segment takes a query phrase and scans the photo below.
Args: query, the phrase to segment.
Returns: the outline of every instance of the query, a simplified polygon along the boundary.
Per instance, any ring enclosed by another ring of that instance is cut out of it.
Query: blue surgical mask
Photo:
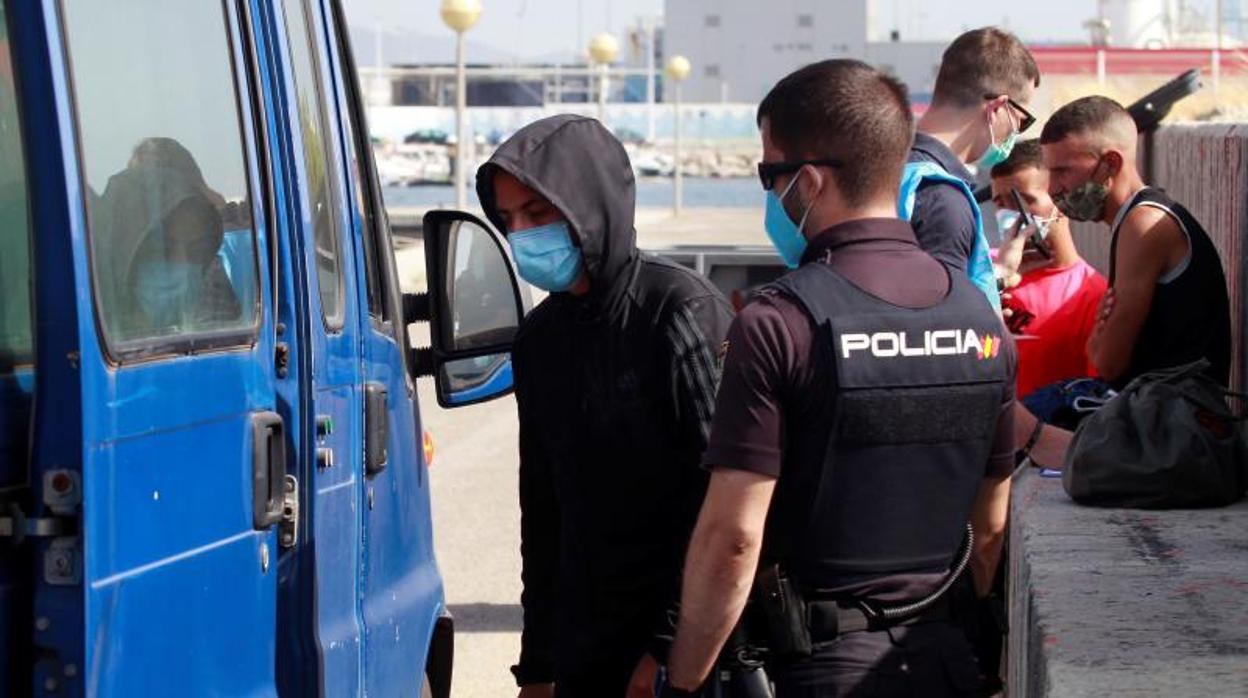
[[[990,134],[991,144],[978,161],[977,165],[982,170],[988,170],[996,165],[1006,161],[1009,157],[1018,138],[1019,134],[1012,118],[1008,113],[1008,107],[1005,107],[1011,126],[1011,133],[1000,143],[996,142],[991,122],[987,124]]]
[[[138,270],[136,285],[136,296],[141,309],[154,328],[180,325],[184,316],[196,304],[202,273],[202,266],[191,262],[160,262],[148,262]]]
[[[807,240],[801,232],[809,212],[808,206],[800,222],[795,224],[784,208],[783,201],[791,191],[800,176],[800,171],[779,196],[772,190],[767,191],[765,219],[764,223],[767,234],[785,264],[791,269],[797,269],[807,246]]]
[[[565,220],[509,234],[507,238],[520,275],[527,282],[540,289],[550,292],[561,292],[569,290],[581,276],[583,265],[582,251],[573,242],[569,225]]]

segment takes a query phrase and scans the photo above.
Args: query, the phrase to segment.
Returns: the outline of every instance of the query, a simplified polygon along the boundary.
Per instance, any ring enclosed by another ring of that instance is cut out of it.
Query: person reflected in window
[[[454,278],[454,297],[455,347],[461,350],[487,347],[509,342],[515,333],[520,320],[514,305],[509,301],[512,291],[504,257],[491,248],[493,244],[484,233],[473,234],[466,250],[467,264]]]
[[[95,212],[98,249],[109,251],[109,261],[101,265],[100,284],[109,329],[121,340],[212,330],[238,321],[242,310],[218,254],[224,238],[224,225],[217,201],[225,200],[207,187],[190,153],[170,139],[146,139],[136,149],[126,169],[111,177]],[[185,157],[167,157],[172,153],[182,153]]]

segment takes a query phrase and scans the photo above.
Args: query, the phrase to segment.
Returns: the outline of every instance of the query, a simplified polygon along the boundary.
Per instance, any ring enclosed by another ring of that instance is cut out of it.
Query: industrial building
[[[946,42],[910,42],[877,24],[876,0],[785,0],[774,2],[751,0],[665,0],[666,49],[687,56],[695,67],[684,87],[685,99],[696,102],[753,102],[759,100],[777,79],[804,64],[827,58],[846,57],[861,58],[891,71],[906,83],[919,103],[930,93]],[[1248,4],[1245,0],[1221,0],[1222,17],[1214,17],[1181,0],[1087,0],[1088,56],[1098,48],[1168,50],[1238,46],[1244,37]],[[1231,72],[1237,72],[1241,55],[1228,57]]]

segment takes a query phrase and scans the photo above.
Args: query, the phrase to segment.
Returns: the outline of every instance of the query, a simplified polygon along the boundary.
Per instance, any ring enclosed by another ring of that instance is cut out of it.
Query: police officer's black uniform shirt
[[[914,211],[910,222],[920,246],[932,256],[959,271],[966,272],[969,258],[976,236],[974,213],[965,194],[951,184],[939,182],[926,182],[917,189]],[[971,172],[944,143],[925,133],[917,133],[908,158],[908,162],[933,162],[950,174],[966,182],[973,190],[976,185]]]
[[[821,463],[830,431],[832,394],[837,387],[826,336],[815,331],[812,320],[795,299],[769,289],[742,310],[729,331],[712,432],[703,462],[709,468],[726,467],[780,477],[769,524],[782,515],[786,479],[782,477],[784,463]],[[930,307],[940,302],[949,291],[949,271],[918,247],[910,226],[897,219],[863,219],[835,226],[811,241],[804,262],[826,263],[860,289],[893,304],[911,308]],[[1013,392],[1015,365],[1014,344],[1007,339],[1000,356],[1008,362],[1010,377],[1003,395],[991,458],[984,465],[984,477],[1008,475],[1014,469]],[[843,591],[887,601],[918,598],[932,590],[944,576],[939,574],[902,574],[876,579]]]

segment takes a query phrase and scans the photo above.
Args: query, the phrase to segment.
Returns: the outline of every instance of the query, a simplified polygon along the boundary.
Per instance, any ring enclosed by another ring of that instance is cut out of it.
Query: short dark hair
[[[1042,131],[1040,138],[1041,144],[1050,144],[1059,142],[1071,135],[1092,132],[1109,136],[1115,131],[1121,132],[1124,137],[1134,132],[1134,122],[1129,113],[1119,102],[1104,96],[1094,95],[1078,99],[1063,106],[1050,117]]]
[[[1040,85],[1040,71],[1033,57],[1022,41],[1014,34],[995,27],[984,27],[963,33],[952,42],[944,52],[933,92],[932,106],[968,107],[982,102],[986,96],[1005,95],[1018,98],[1028,86],[1036,87]]]
[[[845,162],[848,166],[833,169],[833,177],[841,193],[849,205],[859,205],[888,190],[896,191],[913,136],[914,121],[905,86],[897,80],[861,61],[835,58],[808,65],[788,75],[775,85],[760,104],[757,115],[759,126],[766,118],[771,140],[784,152],[787,159],[816,158],[834,158]]]
[[[992,167],[991,172],[991,177],[1007,177],[1026,169],[1044,169],[1043,152],[1039,139],[1029,139],[1017,143],[1010,152],[1010,156],[1004,161]]]

